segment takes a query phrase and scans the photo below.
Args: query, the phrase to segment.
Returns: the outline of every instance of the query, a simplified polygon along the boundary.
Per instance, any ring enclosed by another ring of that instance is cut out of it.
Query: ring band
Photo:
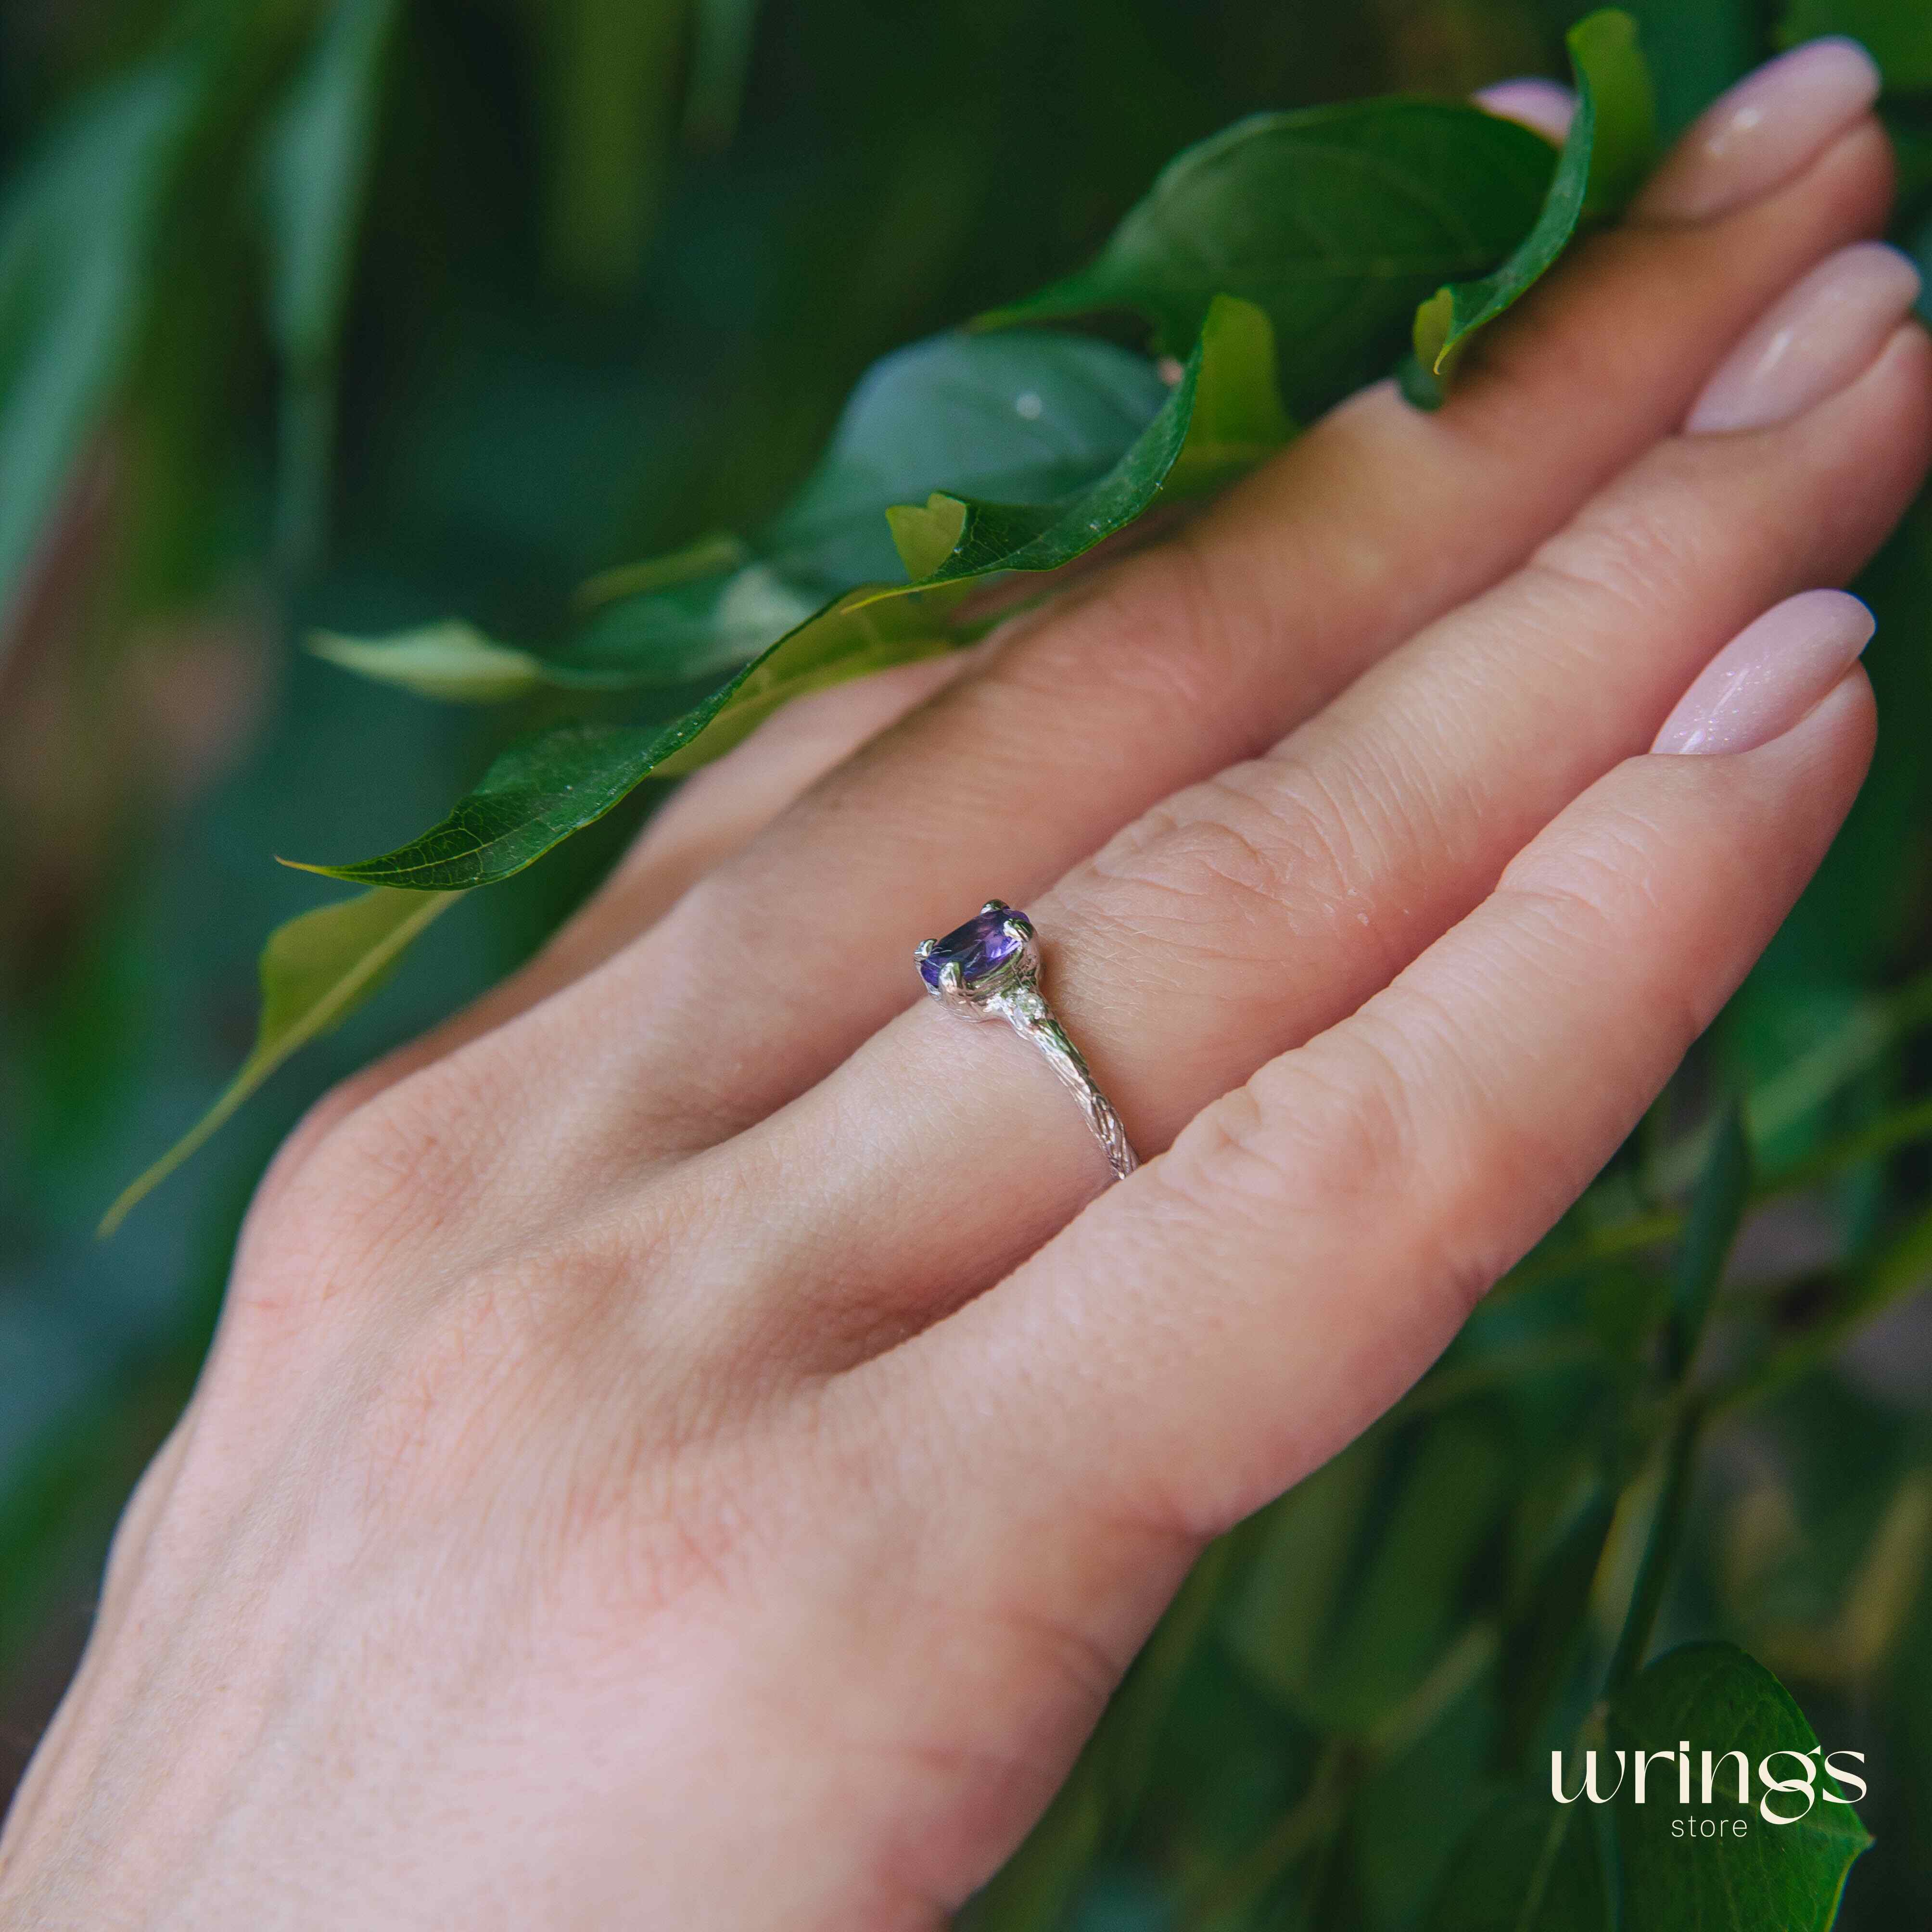
[[[928,993],[955,1013],[974,1018],[1001,1018],[1038,1049],[1078,1101],[1090,1129],[1106,1155],[1116,1179],[1125,1179],[1138,1165],[1120,1120],[1039,989],[1040,956],[1036,934],[1025,914],[996,899],[987,902],[978,915],[940,939],[925,940],[915,952],[920,975]]]

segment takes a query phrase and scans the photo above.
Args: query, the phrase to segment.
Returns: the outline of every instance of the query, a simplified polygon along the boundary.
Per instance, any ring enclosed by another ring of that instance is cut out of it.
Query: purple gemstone
[[[1006,930],[1006,921],[1024,918],[1008,908],[981,913],[938,940],[918,962],[920,975],[928,987],[938,990],[946,965],[956,962],[969,988],[998,973],[1019,953],[1023,943],[1021,937]]]

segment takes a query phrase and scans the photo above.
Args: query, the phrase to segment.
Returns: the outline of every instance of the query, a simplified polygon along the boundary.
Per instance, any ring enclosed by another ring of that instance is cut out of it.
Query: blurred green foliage
[[[918,31],[851,0],[279,0],[94,7],[20,0],[0,20],[0,1079],[7,1142],[0,1203],[0,1675],[20,1756],[73,1659],[108,1526],[192,1382],[247,1192],[274,1142],[321,1086],[479,988],[529,951],[622,848],[644,794],[515,880],[448,903],[383,994],[285,1073],[109,1246],[88,1232],[120,1181],[200,1114],[249,1049],[260,935],[318,900],[270,854],[386,850],[438,815],[520,735],[582,717],[581,688],[484,658],[524,693],[508,711],[446,711],[297,650],[311,628],[357,639],[465,615],[475,633],[418,633],[418,688],[478,670],[476,638],[531,639],[543,664],[633,648],[638,599],[678,599],[712,638],[718,584],[794,556],[794,496],[861,372],[890,350],[1055,284],[1096,254],[1174,154],[1246,115],[1407,89],[1448,98],[1511,72],[1561,72],[1570,8],[1539,0],[1369,0],[1352,10],[1259,0],[992,0]],[[1688,1862],[1540,1796],[1552,1748],[1625,1736],[1636,1712],[1732,1711],[1736,1736],[1865,1750],[1872,1849],[1852,1868],[1840,1924],[1918,1923],[1932,1870],[1932,1325],[1918,1292],[1932,1270],[1932,946],[1924,888],[1932,844],[1932,512],[1919,506],[1859,586],[1881,618],[1869,662],[1886,719],[1877,765],[1845,836],[1763,964],[1612,1166],[1400,1406],[1349,1450],[1211,1550],[1148,1646],[1042,1828],[970,1915],[992,1927],[1432,1928],[1598,1925],[1619,1882],[1629,1926],[1704,1923]],[[1642,0],[1637,16],[1666,129],[1792,34],[1861,32],[1886,65],[1907,246],[1932,243],[1932,108],[1921,0]],[[785,622],[901,557],[921,578],[957,550],[974,507],[926,500],[969,472],[996,507],[1006,471],[910,452],[851,500],[904,502],[936,520],[846,532],[862,559]],[[1060,338],[1070,376],[1111,398],[1065,484],[1108,471],[1173,402],[1129,351]],[[1861,1841],[1846,1812],[1790,1853],[1740,1927],[1802,1923]],[[682,578],[608,580],[586,623],[567,594],[593,571],[696,544]],[[662,718],[696,698],[670,653]],[[1170,324],[1185,355],[1200,311]]]

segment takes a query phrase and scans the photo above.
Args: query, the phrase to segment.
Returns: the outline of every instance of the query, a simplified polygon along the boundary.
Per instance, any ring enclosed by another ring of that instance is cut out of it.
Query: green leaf
[[[611,808],[647,776],[680,776],[733,746],[790,698],[879,669],[938,652],[958,641],[951,614],[974,581],[998,572],[1056,568],[1130,524],[1154,502],[1188,452],[1194,397],[1204,386],[1217,398],[1196,472],[1222,474],[1229,446],[1243,434],[1256,448],[1283,422],[1277,406],[1252,422],[1237,417],[1266,390],[1267,325],[1247,306],[1230,300],[1216,303],[1181,376],[1155,418],[1119,461],[1088,490],[1042,508],[976,502],[963,502],[963,532],[938,572],[923,585],[863,585],[838,596],[679,718],[664,725],[563,727],[512,746],[441,824],[397,850],[362,862],[302,867],[342,878],[422,890],[462,890],[507,878]],[[459,633],[447,663],[418,637],[407,663],[418,675],[427,660],[447,684],[493,674],[494,664]],[[924,542],[929,526],[920,524],[908,543]]]
[[[141,333],[149,302],[153,232],[201,94],[198,70],[178,62],[146,68],[103,90],[59,128],[15,183],[0,214],[0,614],[7,612],[74,466],[115,399]]]
[[[1878,63],[1888,89],[1910,92],[1932,88],[1932,12],[1919,0],[1789,0],[1778,28],[1778,41],[1786,47],[1821,35],[1844,34],[1860,41]]]
[[[1371,1432],[1306,1478],[1270,1508],[1252,1564],[1227,1613],[1223,1634],[1230,1648],[1252,1676],[1293,1710],[1309,1711],[1326,1640],[1361,1535],[1366,1510],[1384,1459],[1385,1436]]]
[[[1610,8],[1590,14],[1571,29],[1566,39],[1580,99],[1587,94],[1592,104],[1594,128],[1582,214],[1589,222],[1615,218],[1634,197],[1657,163],[1660,145],[1654,82],[1642,48],[1637,22],[1627,10]]]
[[[1575,1665],[1587,1628],[1588,1606],[1612,1523],[1614,1511],[1611,1498],[1598,1490],[1586,1497],[1545,1553],[1533,1584],[1506,1634],[1503,1647],[1503,1691],[1505,1748],[1511,1762],[1520,1761],[1540,1735],[1548,1711]]]
[[[270,326],[277,347],[291,370],[311,377],[333,364],[352,276],[356,237],[370,171],[383,59],[399,12],[398,0],[337,0],[316,39],[308,58],[268,130],[265,151]]]
[[[1185,440],[1158,493],[1162,500],[1209,494],[1256,466],[1293,438],[1297,427],[1282,406],[1278,391],[1274,327],[1265,310],[1249,302],[1217,296],[1203,322],[1201,364],[1192,376],[1192,404]]]
[[[1686,1373],[1694,1356],[1724,1267],[1736,1238],[1749,1199],[1754,1171],[1750,1148],[1740,1107],[1733,1101],[1719,1117],[1693,1199],[1676,1258],[1668,1334],[1666,1370],[1674,1379]]]
[[[1552,169],[1550,143],[1526,127],[1460,104],[1396,98],[1251,117],[1187,150],[1168,166],[1090,265],[1041,292],[979,319],[988,328],[1126,310],[1149,321],[1160,345],[1176,352],[1194,339],[1216,295],[1244,297],[1267,314],[1274,328],[1282,398],[1295,418],[1306,422],[1344,394],[1385,373],[1405,344],[1416,304],[1443,284],[1488,271],[1514,249],[1536,220]]]
[[[104,1216],[98,1232],[103,1238],[112,1234],[134,1205],[197,1150],[279,1066],[298,1049],[338,1024],[380,987],[408,946],[459,895],[407,893],[376,890],[303,914],[279,926],[270,936],[260,958],[262,1008],[254,1047],[227,1088],[189,1133],[125,1189]]]
[[[1423,1684],[1451,1635],[1470,1568],[1493,1532],[1504,1505],[1510,1472],[1507,1454],[1492,1430],[1467,1414],[1453,1413],[1430,1424],[1420,1435],[1387,1523],[1376,1541],[1364,1572],[1334,1627],[1321,1666],[1306,1694],[1310,1710],[1329,1728],[1358,1735],[1370,1731]]]
[[[933,536],[957,512],[958,530],[952,548],[923,581],[937,584],[1016,570],[1042,571],[1059,568],[1132,523],[1161,496],[1174,494],[1190,475],[1200,483],[1220,482],[1278,448],[1292,431],[1270,380],[1273,334],[1265,314],[1249,302],[1222,295],[1210,303],[1183,374],[1156,417],[1109,470],[1088,488],[1056,502],[1031,506],[938,495],[910,516],[903,507],[893,529],[904,554],[910,542],[914,557],[928,554]],[[1196,401],[1205,379],[1214,406],[1196,429]]]
[[[682,104],[691,0],[550,0],[540,9],[542,50],[548,57],[548,244],[552,266],[562,279],[588,293],[620,296],[636,285],[670,182],[668,167]]]
[[[1648,70],[1637,45],[1634,22],[1619,10],[1593,14],[1573,29],[1568,38],[1577,84],[1578,107],[1534,226],[1500,267],[1481,278],[1446,285],[1417,309],[1413,329],[1414,354],[1422,372],[1440,379],[1472,334],[1505,312],[1556,263],[1584,218],[1601,218],[1619,210],[1650,168],[1656,145],[1654,104]],[[1426,387],[1411,382],[1412,400],[1428,400]]]
[[[278,508],[284,554],[307,557],[320,548],[334,453],[336,354],[353,275],[356,238],[370,174],[385,56],[400,10],[397,0],[337,0],[266,134],[263,155],[270,332],[286,371],[281,442],[282,483]]]
[[[361,640],[328,632],[314,633],[308,646],[315,655],[347,670],[398,686],[423,696],[458,702],[494,703],[523,695],[543,682],[541,664],[528,652],[495,643],[464,621],[448,619],[378,640]]]
[[[752,47],[760,0],[694,0],[690,70],[686,86],[683,131],[687,144],[700,150],[722,149],[729,144],[736,131]]]
[[[854,390],[824,458],[789,505],[750,542],[714,534],[684,551],[606,574],[586,588],[596,607],[586,624],[562,648],[542,656],[518,653],[533,680],[572,690],[672,689],[736,670],[849,590],[901,574],[895,530],[908,518],[895,507],[939,493],[1031,506],[1056,506],[1110,474],[1172,400],[1171,392],[1145,357],[1064,333],[1032,331],[994,338],[950,332],[894,353],[874,365]],[[423,690],[424,638],[434,638],[440,696],[514,694],[500,646],[465,626],[440,625],[390,640],[336,640],[326,654],[364,674]],[[1256,415],[1247,433],[1258,440],[1267,425]]]
[[[1807,1758],[1816,1792],[1835,1789],[1820,1772],[1819,1741],[1796,1702],[1772,1673],[1732,1644],[1706,1642],[1680,1647],[1651,1664],[1612,1702],[1610,1742],[1616,1750],[1674,1752],[1686,1741],[1692,1752],[1691,1805],[1682,1806],[1676,1766],[1660,1761],[1652,1768],[1643,1804],[1636,1804],[1634,1771],[1620,1790],[1616,1810],[1628,1924],[1696,1926],[1702,1932],[1822,1932],[1832,1923],[1850,1865],[1872,1842],[1851,1804],[1818,1799],[1802,1813],[1805,1793],[1767,1793],[1760,1774],[1767,1762],[1774,1779],[1800,1779]],[[1736,1760],[1718,1761],[1728,1752],[1742,1751],[1750,1766],[1749,1804],[1738,1803]],[[1702,1756],[1708,1750],[1717,1770],[1712,1803],[1702,1803]],[[1682,1832],[1702,1820],[1724,1827],[1721,1834],[1686,1841]]]
[[[441,892],[495,883],[523,869],[564,838],[604,815],[652,772],[680,776],[726,750],[790,699],[861,674],[951,648],[943,616],[957,593],[908,594],[874,588],[840,598],[681,717],[664,726],[566,725],[520,742],[498,757],[476,786],[438,826],[394,851],[368,860],[339,866],[296,864],[298,868],[368,884]]]
[[[1586,1805],[1559,1806],[1547,1797],[1523,1791],[1500,1797],[1466,1835],[1453,1856],[1424,1923],[1425,1932],[1611,1932],[1610,1900],[1591,1816]],[[1680,1922],[1665,1918],[1653,1922],[1660,1926]]]
[[[856,386],[826,452],[809,480],[766,531],[759,549],[788,575],[805,568],[836,589],[890,573],[892,557],[880,518],[884,507],[943,490],[956,496],[1037,504],[1056,503],[1109,473],[1171,400],[1168,387],[1145,357],[1059,331],[1028,331],[998,337],[956,331],[884,358]]]

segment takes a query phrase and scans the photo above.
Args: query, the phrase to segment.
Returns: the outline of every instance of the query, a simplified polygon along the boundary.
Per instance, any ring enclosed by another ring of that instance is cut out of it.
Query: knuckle
[[[1524,911],[1526,928],[1556,935],[1585,928],[1584,938],[1610,941],[1628,931],[1634,917],[1669,914],[1672,903],[1664,883],[1670,870],[1665,835],[1653,820],[1642,812],[1600,795],[1568,818],[1562,838],[1535,841],[1504,867],[1496,890]]]
[[[1262,1223],[1270,1226],[1306,1216],[1331,1221],[1375,1209],[1412,1169],[1416,1153],[1414,1126],[1399,1076],[1377,1072],[1378,1063],[1337,1068],[1317,1042],[1271,1063],[1250,1082],[1204,1111],[1180,1137],[1159,1169],[1167,1187],[1180,1195],[1194,1214],[1214,1222]]]
[[[404,1250],[446,1244],[457,1228],[482,1223],[484,1205],[494,1195],[526,1193],[535,1184],[527,1155],[518,1160],[502,1123],[528,1123],[528,1110],[507,1102],[490,1054],[458,1051],[357,1099],[353,1085],[340,1090],[340,1111],[304,1154],[298,1167],[259,1200],[243,1238],[243,1258],[278,1258],[272,1274],[284,1282],[300,1281],[299,1298],[326,1300],[352,1280],[379,1273],[382,1259]],[[254,1271],[244,1268],[237,1280],[246,1282]]]
[[[1616,489],[1593,501],[1568,525],[1539,547],[1526,568],[1530,584],[1552,586],[1558,606],[1600,611],[1633,622],[1648,621],[1696,589],[1708,562],[1696,554],[1700,500],[1683,478],[1654,466],[1642,490]]]
[[[1310,770],[1263,760],[1231,769],[1150,812],[1105,848],[1094,862],[1093,874],[1118,916],[1130,924],[1155,926],[1173,943],[1222,958],[1277,956],[1284,926],[1307,906],[1336,908],[1348,899],[1360,868],[1344,811]]]
[[[988,682],[1012,686],[1025,698],[1060,700],[1070,686],[1104,698],[1124,730],[1127,713],[1145,718],[1148,728],[1171,735],[1177,721],[1214,717],[1237,656],[1233,628],[1240,620],[1229,608],[1223,573],[1214,569],[1185,531],[1172,540],[1113,566],[1058,608],[1057,620],[1027,631],[992,660]]]

